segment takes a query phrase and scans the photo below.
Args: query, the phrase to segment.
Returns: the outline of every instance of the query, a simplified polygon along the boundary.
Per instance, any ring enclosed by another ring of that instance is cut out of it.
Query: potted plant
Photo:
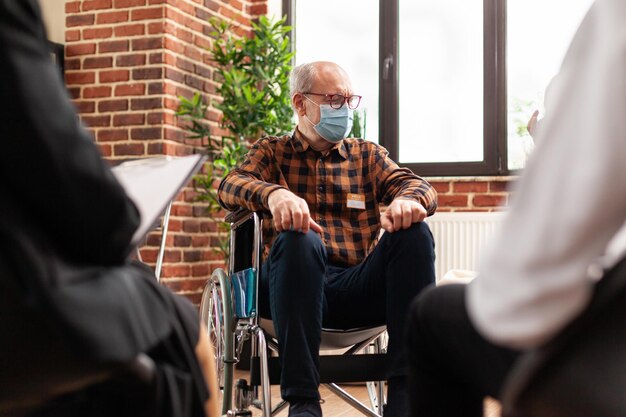
[[[281,134],[293,130],[293,121],[289,90],[289,78],[292,56],[288,35],[292,28],[284,25],[286,17],[275,22],[262,15],[258,22],[253,22],[251,36],[235,36],[233,24],[223,20],[211,19],[214,40],[211,52],[221,84],[217,91],[222,98],[221,102],[213,102],[213,106],[222,112],[221,126],[232,134],[219,137],[213,135],[205,117],[209,105],[202,100],[202,96],[197,92],[191,100],[181,97],[177,115],[188,120],[189,137],[205,142],[209,158],[205,173],[197,177],[195,182],[199,200],[206,202],[208,215],[219,222],[219,230],[223,232],[227,229],[221,219],[215,218],[220,209],[216,193],[219,182],[233,169],[242,163],[251,144],[262,136]],[[228,241],[222,232],[217,249],[227,259]]]

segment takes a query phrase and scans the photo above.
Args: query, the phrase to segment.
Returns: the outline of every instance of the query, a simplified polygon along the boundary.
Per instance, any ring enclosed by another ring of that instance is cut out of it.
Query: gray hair
[[[307,92],[311,90],[317,71],[315,63],[307,63],[296,66],[292,71],[290,77],[290,96],[292,97],[298,93]]]

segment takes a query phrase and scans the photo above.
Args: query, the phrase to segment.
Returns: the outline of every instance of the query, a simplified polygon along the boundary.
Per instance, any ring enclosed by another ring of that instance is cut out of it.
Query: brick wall
[[[190,97],[198,90],[208,99],[215,98],[216,84],[209,52],[211,27],[206,20],[212,15],[236,20],[242,27],[241,34],[250,29],[250,21],[267,12],[267,0],[95,0],[73,1],[66,1],[66,82],[82,119],[92,132],[103,155],[114,163],[130,158],[166,155],[186,155],[194,152],[197,142],[187,138],[175,115],[179,95]],[[194,190],[187,187],[173,206],[162,277],[165,285],[197,302],[210,271],[223,263],[209,247],[215,238],[215,224],[206,218],[203,205],[194,202]],[[154,264],[161,236],[152,233],[141,250],[144,261]],[[212,109],[206,115],[217,130],[218,112]]]
[[[434,187],[438,193],[439,211],[496,211],[501,210],[508,205],[510,196],[510,188],[516,177],[433,177],[431,178],[426,178]]]

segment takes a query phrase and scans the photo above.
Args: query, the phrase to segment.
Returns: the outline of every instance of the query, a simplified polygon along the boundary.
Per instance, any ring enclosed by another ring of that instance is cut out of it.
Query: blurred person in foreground
[[[295,132],[281,137],[265,137],[255,143],[241,167],[228,175],[220,185],[219,196],[222,205],[230,211],[241,207],[262,212],[273,220],[265,223],[266,256],[261,270],[259,299],[261,315],[272,319],[277,332],[282,370],[281,379],[281,395],[290,402],[289,417],[322,416],[319,400],[319,351],[322,327],[343,329],[386,324],[389,336],[388,359],[388,403],[384,412],[385,417],[408,416],[405,381],[407,368],[402,336],[410,300],[434,280],[434,247],[431,233],[423,220],[436,210],[436,193],[432,186],[406,168],[401,168],[390,159],[386,150],[373,142],[347,137],[352,127],[352,111],[358,107],[361,97],[355,94],[348,74],[333,62],[314,62],[295,67],[291,75],[292,105],[299,119]],[[381,204],[389,205],[381,216]],[[377,243],[381,227],[386,231]]]
[[[64,414],[45,407],[62,405],[54,399],[65,396],[64,404],[74,404],[86,415],[105,415],[107,409],[119,411],[130,403],[133,410],[126,410],[133,416],[198,416],[216,417],[218,392],[210,343],[204,331],[200,329],[196,311],[192,304],[158,284],[151,269],[128,262],[132,236],[139,223],[139,213],[102,159],[92,138],[81,125],[62,81],[58,67],[52,62],[37,0],[0,0],[0,135],[2,146],[0,169],[0,292],[0,403],[2,415],[13,415],[20,406],[18,399],[25,399],[25,407],[40,408],[37,415]],[[107,397],[109,386],[98,389],[104,378],[142,355],[150,356],[153,366],[146,392],[132,389],[124,393],[125,402]],[[90,387],[88,391],[72,396],[80,387]]]
[[[419,417],[440,416],[482,416],[483,396],[498,397],[503,381],[520,352],[543,346],[586,309],[602,270],[612,267],[623,256],[626,244],[614,241],[626,219],[626,56],[626,2],[622,0],[597,0],[590,9],[573,40],[550,94],[554,101],[539,130],[537,145],[514,195],[512,206],[492,249],[482,264],[478,276],[468,285],[451,285],[426,290],[412,305],[408,330],[411,367],[410,379],[412,414]]]

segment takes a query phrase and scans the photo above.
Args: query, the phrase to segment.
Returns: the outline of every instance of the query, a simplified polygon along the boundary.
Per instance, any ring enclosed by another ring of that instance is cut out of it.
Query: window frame
[[[472,162],[400,163],[422,176],[489,176],[510,175],[515,173],[508,169],[507,153],[507,95],[506,72],[506,0],[483,0],[483,127],[483,161]],[[400,59],[398,38],[399,28],[399,0],[379,0],[379,27],[392,30],[380,30],[379,55],[379,141],[389,152],[390,158],[399,162],[399,69],[398,63]],[[294,0],[283,0],[283,15],[287,16],[287,24],[295,28],[296,21]],[[295,45],[295,29],[291,41]]]

